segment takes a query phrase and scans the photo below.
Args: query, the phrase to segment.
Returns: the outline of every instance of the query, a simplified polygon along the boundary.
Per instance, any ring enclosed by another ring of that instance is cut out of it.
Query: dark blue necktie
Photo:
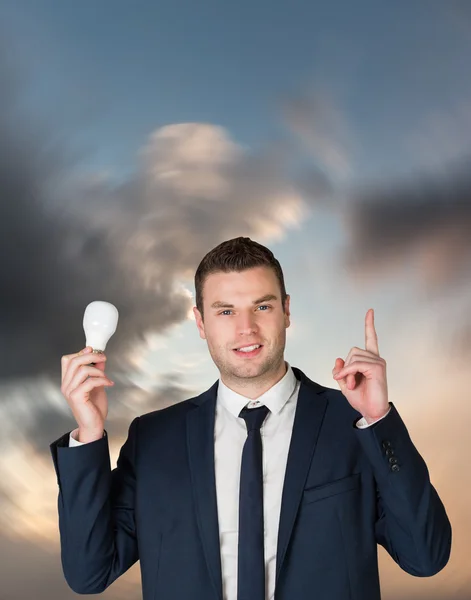
[[[238,557],[238,577],[237,582],[238,592],[237,596],[238,600],[265,600],[264,530],[263,511],[263,480],[262,447],[260,428],[269,411],[265,405],[254,409],[243,408],[239,416],[246,421],[248,436],[243,448],[240,479],[239,508]]]

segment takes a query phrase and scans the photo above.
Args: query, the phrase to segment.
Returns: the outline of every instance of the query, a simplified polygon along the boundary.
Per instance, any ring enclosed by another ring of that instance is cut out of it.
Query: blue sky
[[[34,81],[30,98],[33,108],[65,120],[73,137],[94,149],[87,159],[96,165],[126,171],[134,165],[136,151],[151,131],[164,124],[189,121],[208,122],[226,127],[237,141],[254,147],[287,134],[280,113],[280,105],[290,97],[304,94],[307,89],[327,91],[347,119],[353,140],[356,176],[405,170],[404,160],[413,161],[413,156],[404,155],[402,135],[416,125],[427,111],[452,110],[459,99],[468,94],[467,59],[471,43],[465,19],[453,2],[427,1],[377,2],[370,0],[320,2],[245,0],[236,3],[162,0],[158,2],[97,1],[3,0],[1,12],[5,30],[32,72]]]

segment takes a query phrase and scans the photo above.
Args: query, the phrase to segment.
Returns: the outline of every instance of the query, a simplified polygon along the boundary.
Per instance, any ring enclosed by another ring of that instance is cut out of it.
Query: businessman
[[[290,297],[286,292],[281,265],[268,248],[241,236],[218,245],[203,258],[195,274],[196,305],[193,309],[200,337],[205,340],[220,377],[206,392],[170,407],[138,416],[132,421],[115,469],[111,470],[106,422],[107,412],[106,388],[114,383],[105,376],[106,354],[91,353],[91,348],[62,357],[62,391],[79,426],[50,445],[59,491],[58,504],[62,568],[68,585],[79,594],[100,594],[139,559],[144,600],[380,600],[377,547],[380,543],[400,567],[412,576],[429,577],[443,569],[450,556],[452,532],[447,513],[432,483],[425,462],[414,445],[394,404],[388,400],[386,361],[380,356],[372,309],[365,314],[365,348],[355,347],[333,364],[332,377],[340,389],[320,385],[284,359],[286,331],[290,324]]]

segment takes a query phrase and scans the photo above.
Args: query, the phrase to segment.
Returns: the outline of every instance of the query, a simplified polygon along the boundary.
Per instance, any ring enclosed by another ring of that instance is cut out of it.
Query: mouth
[[[251,358],[257,356],[261,351],[264,345],[258,344],[251,345],[244,346],[232,350],[236,355],[243,358]]]

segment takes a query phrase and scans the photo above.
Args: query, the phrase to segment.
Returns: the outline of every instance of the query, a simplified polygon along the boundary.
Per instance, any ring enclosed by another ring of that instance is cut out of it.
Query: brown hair
[[[196,271],[194,280],[196,299],[196,306],[203,317],[203,285],[208,275],[219,272],[240,272],[254,267],[267,266],[273,269],[280,285],[282,306],[284,312],[285,306],[286,292],[283,273],[280,263],[269,249],[247,237],[239,237],[223,242],[207,253],[200,263]]]

